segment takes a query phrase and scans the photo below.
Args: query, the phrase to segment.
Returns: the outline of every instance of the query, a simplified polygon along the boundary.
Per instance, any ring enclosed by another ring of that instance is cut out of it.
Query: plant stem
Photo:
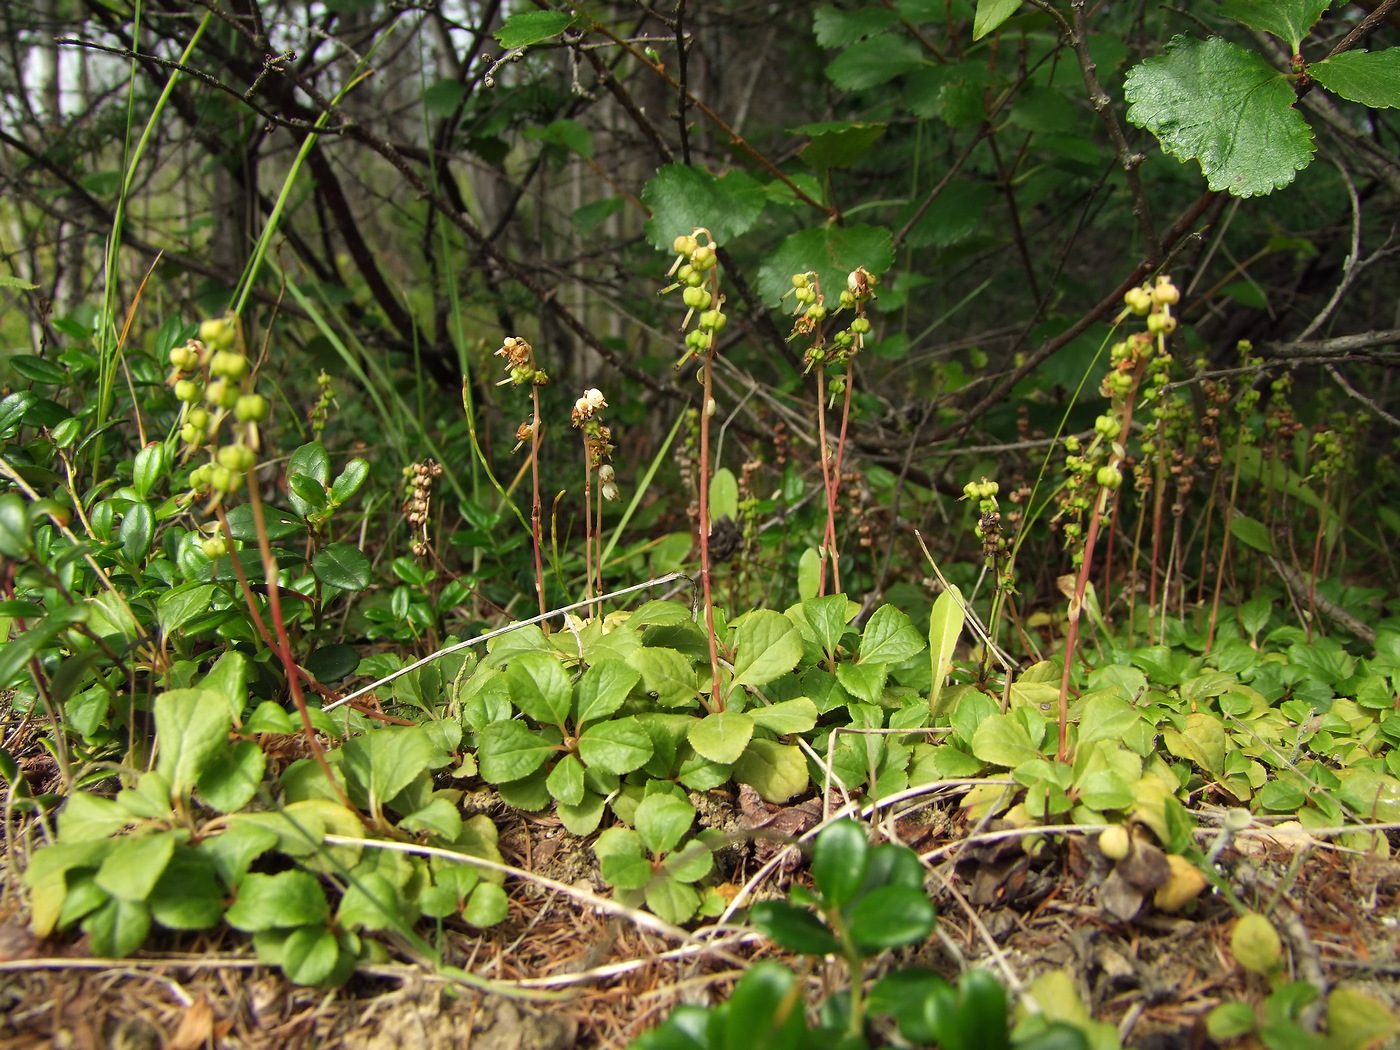
[[[539,610],[542,615],[546,612],[546,605],[541,547],[542,543],[541,502],[539,471],[539,456],[541,441],[541,419],[538,386],[531,384],[532,426],[530,460],[532,479],[531,525],[537,596]]]

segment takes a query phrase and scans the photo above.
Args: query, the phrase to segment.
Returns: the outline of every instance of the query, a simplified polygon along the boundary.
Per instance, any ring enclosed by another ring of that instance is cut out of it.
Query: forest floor
[[[507,880],[512,907],[507,922],[485,931],[444,925],[436,942],[446,961],[511,992],[473,991],[412,965],[390,964],[363,969],[342,989],[292,986],[275,970],[258,964],[245,938],[224,928],[206,934],[167,934],[127,960],[92,959],[80,934],[39,941],[29,931],[18,874],[5,868],[0,906],[0,1049],[43,1047],[125,1050],[192,1050],[202,1047],[255,1050],[303,1046],[355,1049],[474,1047],[478,1050],[562,1050],[567,1047],[621,1048],[683,1001],[714,1002],[757,957],[782,957],[774,945],[741,930],[679,944],[562,892],[525,879]],[[1046,838],[1033,856],[1014,838],[992,840],[967,825],[954,799],[944,798],[885,828],[932,861],[930,889],[940,911],[935,937],[882,963],[923,965],[951,977],[971,966],[987,966],[1016,991],[1048,971],[1065,971],[1095,1019],[1114,1025],[1128,1048],[1208,1047],[1204,1016],[1223,1001],[1263,1002],[1268,984],[1236,966],[1228,949],[1234,910],[1209,890],[1177,915],[1157,911],[1149,899],[1131,921],[1114,919],[1100,897],[1107,865],[1087,835]],[[1325,990],[1341,982],[1365,991],[1394,1009],[1400,999],[1400,862],[1252,827],[1218,855],[1219,869],[1238,895],[1265,904],[1284,939],[1289,974]],[[551,818],[526,816],[483,797],[498,825],[505,860],[524,871],[605,896],[590,849]],[[780,841],[739,833],[720,857],[725,889],[736,890],[769,860],[778,861],[752,890],[766,896],[807,878],[803,855]],[[716,791],[707,798],[710,823],[732,829],[746,824],[740,800]],[[846,986],[847,976],[834,964],[809,969],[814,997]],[[797,806],[770,814],[805,822]]]

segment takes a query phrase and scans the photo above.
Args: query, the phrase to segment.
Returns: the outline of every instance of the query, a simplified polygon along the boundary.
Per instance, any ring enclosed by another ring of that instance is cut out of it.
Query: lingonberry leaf
[[[1326,89],[1350,101],[1374,108],[1400,107],[1400,48],[1392,48],[1378,52],[1354,51],[1344,52],[1308,67],[1308,73]]]
[[[1293,54],[1298,52],[1301,41],[1331,4],[1332,0],[1227,0],[1221,5],[1220,14],[1238,21],[1254,30],[1269,32],[1285,42]]]
[[[1162,55],[1147,59],[1130,71],[1125,84],[1125,95],[1131,103],[1127,119],[1156,135],[1165,151],[1182,160],[1197,159],[1210,187],[1244,197],[1268,193],[1291,182],[1297,171],[1310,164],[1314,150],[1311,129],[1292,105],[1296,98],[1290,80],[1255,53],[1216,37],[1204,42],[1179,35],[1167,44]]]

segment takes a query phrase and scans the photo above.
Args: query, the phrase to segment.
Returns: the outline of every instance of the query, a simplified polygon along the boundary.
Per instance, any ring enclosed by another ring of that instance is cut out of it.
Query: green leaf
[[[1330,1050],[1358,1050],[1385,1045],[1400,1031],[1400,1025],[1393,1011],[1364,991],[1344,986],[1333,990],[1327,1000],[1328,1042]]]
[[[879,32],[893,25],[898,17],[894,11],[878,7],[866,7],[851,11],[842,10],[829,6],[823,6],[816,9],[813,16],[813,28],[816,41],[820,47],[831,49],[838,48]]]
[[[1043,757],[1034,745],[1023,722],[1012,714],[997,713],[983,720],[977,727],[971,739],[971,751],[976,757],[989,764],[1014,768],[1024,762]]]
[[[887,125],[883,123],[856,123],[840,121],[806,125],[791,130],[795,134],[810,135],[811,141],[799,151],[799,158],[820,172],[851,167],[872,148],[885,132]]]
[[[439,753],[424,730],[417,726],[386,726],[349,739],[342,748],[341,768],[345,774],[350,797],[359,805],[367,805],[374,811],[400,792],[419,774],[430,767]]]
[[[584,767],[576,756],[569,754],[559,760],[546,778],[546,786],[551,796],[559,802],[569,805],[578,805],[584,798]]]
[[[316,553],[312,561],[313,569],[317,579],[323,584],[349,591],[361,591],[369,585],[371,574],[371,563],[359,548],[351,544],[337,542],[329,545]]]
[[[165,928],[183,930],[206,929],[215,925],[222,919],[224,912],[223,892],[217,881],[215,864],[207,854],[184,847],[178,847],[150,895],[149,901],[152,917]]]
[[[170,860],[181,834],[171,831],[138,836],[134,835],[119,839],[103,861],[96,875],[96,883],[109,895],[129,901],[143,901],[148,898]]]
[[[879,702],[883,692],[888,672],[887,665],[872,663],[853,664],[844,662],[837,665],[837,678],[842,687],[853,696],[873,704]]]
[[[752,739],[744,752],[734,764],[732,774],[736,781],[751,785],[764,800],[773,803],[784,802],[806,789],[810,781],[805,757],[797,745],[785,745],[768,739]]]
[[[691,887],[680,883],[669,877],[660,877],[652,880],[646,887],[645,897],[648,908],[664,920],[673,923],[682,923],[688,921],[695,914],[700,902],[699,894]]]
[[[768,706],[757,706],[745,712],[756,725],[765,728],[779,735],[798,734],[805,733],[815,727],[819,713],[815,704],[808,697],[800,697]]]
[[[1237,514],[1230,523],[1230,532],[1233,537],[1253,549],[1269,555],[1274,555],[1273,538],[1267,526],[1255,518]]]
[[[643,888],[652,878],[651,862],[644,856],[642,842],[636,832],[626,828],[616,827],[604,830],[592,846],[599,861],[600,873],[604,881],[615,888],[625,890]]]
[[[812,875],[826,903],[839,908],[844,906],[854,898],[864,882],[868,865],[870,848],[867,832],[864,826],[852,819],[843,819],[828,826],[817,836],[813,850],[811,866]]]
[[[576,805],[559,803],[556,808],[559,817],[564,826],[571,834],[582,837],[592,834],[599,826],[605,810],[605,800],[603,796],[591,791],[585,791],[580,803]]]
[[[1293,106],[1296,99],[1291,82],[1258,54],[1216,37],[1203,42],[1180,35],[1168,43],[1161,56],[1147,59],[1129,72],[1123,92],[1131,104],[1127,119],[1157,135],[1164,150],[1182,160],[1197,159],[1212,190],[1228,190],[1239,197],[1266,194],[1293,181],[1297,171],[1311,163],[1314,147],[1311,129]]]
[[[612,658],[604,658],[593,664],[577,682],[575,703],[577,724],[581,726],[614,713],[625,701],[632,688],[640,681],[641,675],[635,668],[620,660]]]
[[[1288,45],[1290,54],[1298,54],[1302,40],[1331,4],[1333,0],[1225,0],[1220,9],[1220,15],[1233,19],[1255,30],[1269,32]]]
[[[248,873],[238,882],[236,902],[226,912],[226,920],[230,926],[245,932],[251,932],[323,922],[329,917],[329,907],[319,883],[312,874],[299,870],[289,870],[273,875]]]
[[[168,779],[175,794],[183,796],[193,787],[213,756],[227,745],[231,721],[228,703],[219,692],[202,688],[188,688],[168,691],[157,696],[154,705],[158,752],[156,769]]]
[[[675,649],[647,646],[633,651],[627,658],[627,662],[641,673],[644,691],[654,695],[653,702],[662,707],[678,707],[694,704],[697,698],[697,675],[694,665]]]
[[[725,711],[708,715],[693,725],[689,731],[687,738],[697,753],[710,761],[722,764],[732,764],[737,760],[749,743],[753,733],[754,721],[745,713]]]
[[[0,287],[13,289],[21,291],[32,291],[37,289],[38,285],[33,284],[9,274],[0,274]]]
[[[734,662],[734,687],[766,685],[791,670],[801,658],[803,650],[800,632],[792,621],[782,614],[772,610],[755,610],[744,615],[738,623]],[[733,761],[733,758],[721,759],[715,761]]]
[[[340,946],[335,934],[328,928],[318,924],[303,926],[291,932],[285,939],[280,964],[286,977],[295,983],[305,985],[316,985],[327,981],[336,969],[340,954]]]
[[[683,798],[667,792],[658,792],[646,796],[638,806],[633,819],[633,825],[644,847],[656,855],[667,853],[674,849],[690,828],[696,816],[696,808]]]
[[[156,603],[157,622],[162,632],[168,636],[175,634],[187,624],[209,612],[213,597],[218,588],[214,583],[188,583],[168,590],[160,595]]]
[[[401,928],[406,924],[399,889],[385,874],[377,871],[353,873],[337,911],[337,922],[344,927],[374,931]]]
[[[245,740],[234,743],[226,749],[216,753],[207,761],[197,781],[198,791],[204,802],[221,813],[231,813],[241,809],[253,799],[261,783],[266,763],[265,755],[261,747],[255,742]]]
[[[598,723],[586,730],[579,738],[579,755],[588,767],[619,775],[629,773],[645,764],[653,754],[652,738],[634,717],[629,717]]]
[[[754,904],[750,911],[750,919],[763,934],[783,947],[800,953],[819,956],[840,951],[840,943],[834,934],[811,912],[784,900],[764,900]]]
[[[925,643],[906,614],[890,605],[882,605],[871,617],[864,628],[859,649],[859,661],[864,662],[875,662],[891,664],[901,663],[923,651]]]
[[[108,957],[123,957],[140,947],[149,932],[151,915],[148,905],[142,901],[112,897],[83,921],[82,928],[90,937],[89,949],[94,955]]]
[[[897,76],[922,67],[925,63],[925,56],[916,43],[909,37],[881,34],[850,45],[826,67],[826,75],[835,87],[843,91],[859,91],[885,83]]]
[[[285,472],[289,478],[295,474],[302,474],[313,479],[323,487],[329,482],[330,460],[328,452],[320,442],[311,442],[298,447],[289,458]],[[294,507],[299,514],[306,515],[301,509],[295,507],[296,499],[292,499]]]
[[[482,882],[473,891],[462,912],[463,919],[471,925],[482,928],[499,924],[507,918],[509,910],[509,900],[503,888],[494,882]]]
[[[906,236],[904,243],[913,248],[930,247],[945,248],[961,242],[984,228],[984,213],[995,197],[995,190],[987,184],[959,178],[951,181],[928,207]]]
[[[797,574],[797,582],[799,598],[805,601],[813,599],[819,588],[820,579],[821,557],[817,550],[809,547],[803,551],[799,559]],[[779,291],[779,298],[785,292]]]
[[[1400,47],[1377,52],[1354,50],[1341,53],[1308,67],[1308,74],[1330,91],[1350,101],[1374,108],[1389,108],[1400,107]]]
[[[669,252],[677,236],[690,235],[698,226],[708,229],[717,244],[723,246],[746,231],[757,221],[766,201],[766,194],[762,186],[745,172],[735,170],[717,178],[701,167],[674,164],[663,166],[642,190],[642,201],[651,209],[652,215],[645,225],[645,232],[654,248]]]
[[[680,882],[693,883],[706,876],[713,868],[714,854],[710,845],[702,839],[698,837],[687,842],[682,848],[671,853],[666,859],[663,865],[664,870],[673,878]]]
[[[854,223],[848,227],[827,226],[801,231],[790,236],[764,262],[759,270],[758,283],[760,293],[766,303],[775,307],[792,288],[791,279],[794,274],[816,271],[829,306],[834,303],[841,290],[845,288],[848,275],[861,265],[877,276],[888,271],[893,264],[893,250],[890,233],[886,228]]]
[[[545,11],[527,11],[511,15],[493,35],[502,48],[509,51],[543,42],[561,34],[574,21],[574,16],[567,12]]]
[[[492,784],[521,780],[539,769],[550,756],[558,752],[558,748],[530,731],[525,724],[516,719],[489,724],[479,734],[477,755],[482,778]]]
[[[712,522],[726,517],[733,521],[738,521],[738,482],[732,471],[722,467],[715,471],[711,479],[708,497],[709,501],[709,511]]]
[[[541,725],[554,725],[563,728],[566,724],[572,703],[572,686],[558,658],[548,653],[531,651],[515,655],[506,671],[506,680],[512,702],[524,713]]]
[[[839,645],[849,622],[859,611],[859,604],[852,602],[844,593],[805,599],[799,607],[802,616],[811,627],[824,654],[829,658],[836,656]]]
[[[69,375],[61,367],[46,359],[30,355],[13,355],[6,359],[8,364],[23,378],[32,382],[48,385],[61,385],[67,381]]]
[[[933,930],[936,912],[932,902],[923,890],[901,885],[884,885],[874,889],[855,902],[846,917],[851,936],[861,947],[869,951],[905,945],[926,939]]]
[[[359,491],[369,476],[369,463],[361,458],[354,458],[349,461],[331,485],[330,492],[331,501],[338,505],[346,502]]]
[[[998,29],[1020,6],[1021,0],[978,0],[974,19],[973,40],[976,41]]]

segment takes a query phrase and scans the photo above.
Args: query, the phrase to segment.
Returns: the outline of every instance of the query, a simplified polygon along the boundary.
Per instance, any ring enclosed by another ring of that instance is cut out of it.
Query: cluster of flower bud
[[[676,281],[663,290],[663,294],[681,287],[683,304],[688,308],[681,327],[686,333],[684,341],[686,352],[680,363],[692,356],[700,356],[709,352],[717,335],[728,323],[724,312],[725,298],[717,292],[713,271],[718,264],[717,245],[705,230],[697,228],[693,233],[676,237],[672,245],[677,257],[668,274]],[[695,329],[691,329],[692,320],[697,321]],[[703,244],[699,235],[706,237]]]
[[[504,338],[502,346],[495,351],[495,356],[502,356],[506,362],[507,378],[497,382],[497,386],[512,385],[521,386],[525,385],[542,386],[549,382],[548,374],[535,366],[532,345],[522,338],[512,336]]]

